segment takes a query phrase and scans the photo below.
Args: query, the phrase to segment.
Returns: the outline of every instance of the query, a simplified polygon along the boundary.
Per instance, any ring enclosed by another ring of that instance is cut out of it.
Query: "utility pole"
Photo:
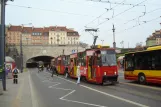
[[[116,45],[115,38],[115,28],[113,23],[113,30],[112,28],[113,32],[113,48],[116,49]]]
[[[103,45],[104,40],[100,40],[102,41],[102,47]]]
[[[21,74],[23,71],[23,56],[22,43],[22,34],[21,32],[20,41],[20,54],[21,58],[20,56],[21,62]]]
[[[1,12],[0,16],[1,14],[0,19],[0,76],[2,79],[3,85],[3,89],[5,92],[6,88],[6,81],[5,66],[5,5],[8,0],[1,0],[0,3],[0,12]],[[1,82],[0,84],[0,89],[1,87]],[[9,0],[12,1],[14,0]]]

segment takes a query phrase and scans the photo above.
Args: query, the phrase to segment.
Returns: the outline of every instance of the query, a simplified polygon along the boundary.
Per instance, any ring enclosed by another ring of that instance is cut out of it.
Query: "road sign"
[[[76,50],[72,50],[72,53],[76,53]]]

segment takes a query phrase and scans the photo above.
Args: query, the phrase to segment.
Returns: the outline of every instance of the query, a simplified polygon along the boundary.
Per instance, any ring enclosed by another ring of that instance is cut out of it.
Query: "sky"
[[[10,24],[14,25],[18,25],[32,23],[32,26],[36,27],[59,26],[65,26],[68,28],[73,28],[80,33],[80,41],[87,43],[90,45],[93,43],[93,36],[89,32],[85,32],[85,29],[89,28],[96,29],[98,28],[98,32],[93,34],[98,36],[96,44],[102,44],[103,39],[103,45],[108,45],[113,46],[113,33],[112,28],[114,23],[115,27],[115,38],[117,47],[131,48],[136,46],[136,43],[142,43],[144,46],[146,43],[146,38],[152,34],[156,30],[161,29],[161,24],[160,26],[161,20],[161,0],[106,0],[102,0],[102,2],[97,2],[101,0],[92,0],[94,1],[88,0],[15,0],[12,2],[8,0],[6,7],[6,25]],[[121,44],[121,41],[124,41],[124,45]],[[108,1],[111,3],[106,2]]]

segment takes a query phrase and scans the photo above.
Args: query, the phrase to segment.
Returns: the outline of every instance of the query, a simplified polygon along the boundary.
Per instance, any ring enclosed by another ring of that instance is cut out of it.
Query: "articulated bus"
[[[141,84],[145,84],[147,82],[152,83],[156,83],[161,84],[161,46],[153,46],[155,47],[150,47],[146,49],[148,50],[137,52],[125,54],[125,67],[124,78],[128,80],[136,80]]]

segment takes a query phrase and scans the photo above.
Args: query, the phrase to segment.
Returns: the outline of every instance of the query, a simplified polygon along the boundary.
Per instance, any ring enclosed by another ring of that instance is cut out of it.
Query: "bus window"
[[[125,70],[128,71],[133,71],[134,69],[134,63],[133,58],[134,60],[133,56],[129,55],[128,55],[125,60]]]
[[[151,64],[152,68],[152,69],[159,70],[161,70],[161,50],[156,50],[158,51],[154,51],[152,54],[152,66]]]

